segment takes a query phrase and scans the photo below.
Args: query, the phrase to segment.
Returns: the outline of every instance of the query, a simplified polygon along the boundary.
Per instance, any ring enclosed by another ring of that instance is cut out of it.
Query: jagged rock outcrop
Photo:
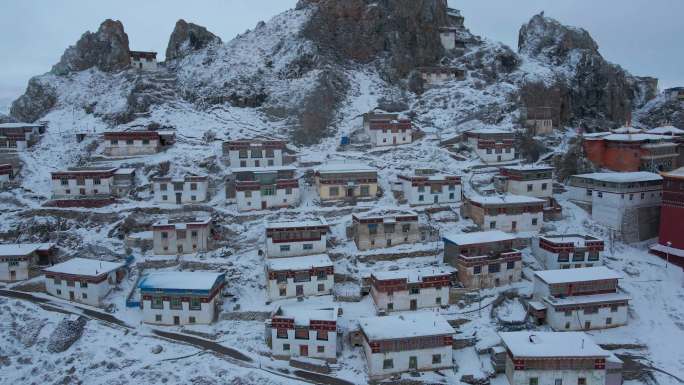
[[[642,128],[651,128],[671,125],[684,130],[684,102],[666,91],[634,113],[634,120],[635,126]]]
[[[41,77],[34,77],[30,79],[25,93],[12,103],[10,110],[11,117],[17,120],[25,122],[34,122],[46,114],[49,110],[53,108],[57,101],[57,90]]]
[[[130,54],[128,37],[121,22],[107,19],[100,26],[97,32],[93,33],[89,31],[83,34],[76,44],[66,49],[59,62],[52,69],[53,73],[59,75],[65,75],[72,72],[80,71],[94,67],[106,72],[121,70],[127,67],[130,63]]]
[[[448,26],[447,0],[350,0],[346,1],[328,0],[300,0],[297,8],[314,7],[314,12],[303,32],[304,36],[316,43],[322,51],[340,55],[344,58],[363,63],[367,63],[382,57],[386,58],[390,68],[400,76],[405,76],[417,66],[433,65],[445,54],[439,38],[439,27]]]
[[[633,108],[642,105],[655,95],[654,85],[652,81],[646,81],[631,75],[619,66],[606,61],[600,53],[598,45],[586,30],[566,26],[553,19],[546,17],[542,13],[533,17],[529,22],[520,29],[519,38],[519,52],[558,68],[558,78],[568,84],[557,103],[569,108],[568,123],[584,126],[589,129],[605,129],[624,124],[627,120]]]
[[[181,58],[195,51],[203,49],[212,44],[221,44],[222,42],[220,38],[207,30],[206,28],[192,23],[188,23],[184,20],[180,18],[177,22],[169,40],[166,51],[166,60],[172,60]]]
[[[298,108],[298,125],[291,135],[296,144],[311,145],[317,143],[323,138],[332,134],[331,130],[331,126],[338,108],[348,88],[348,82],[340,72],[332,70],[326,70],[321,72],[315,80],[315,86],[309,93]]]

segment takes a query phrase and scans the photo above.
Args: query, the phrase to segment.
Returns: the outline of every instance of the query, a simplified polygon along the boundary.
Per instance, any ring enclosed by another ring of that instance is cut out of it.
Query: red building
[[[679,266],[684,267],[684,221],[682,220],[684,217],[684,167],[668,173],[660,173],[664,179],[661,211],[660,220],[659,243],[650,247],[651,252]]]
[[[666,136],[640,133],[630,133],[593,134],[585,135],[583,142],[584,150],[588,159],[597,166],[620,172],[649,171],[653,172],[668,171],[677,167],[678,151],[678,145]]]

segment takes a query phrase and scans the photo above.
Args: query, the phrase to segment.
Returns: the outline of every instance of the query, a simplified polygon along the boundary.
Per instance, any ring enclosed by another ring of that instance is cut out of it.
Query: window
[[[481,272],[481,266],[474,266],[473,269],[473,274],[476,275],[480,274]]]
[[[587,307],[584,309],[584,313],[585,315],[592,314],[597,314],[598,312],[598,307],[596,306],[590,306],[592,307]]]
[[[162,315],[158,314],[156,315],[155,316],[155,321],[158,322],[162,322]]]
[[[73,281],[67,280],[67,286],[69,287],[73,287],[75,286],[75,282]]]
[[[384,232],[387,234],[391,234],[395,232],[395,225],[393,224],[385,224],[384,227]]]
[[[61,279],[57,278],[54,278],[54,284],[57,285],[61,285]]]
[[[383,369],[392,369],[393,367],[393,360],[391,359],[385,359],[383,362]]]
[[[197,185],[196,183],[192,183],[190,184],[190,188],[192,191],[196,191],[197,189]]]
[[[161,297],[153,297],[151,303],[151,308],[156,309],[162,309],[163,307],[163,301]]]
[[[68,179],[61,179],[61,181],[60,181],[62,186],[68,186]]]
[[[289,351],[290,349],[290,344],[283,344],[283,351]]]
[[[498,263],[493,263],[495,264],[489,264],[488,267],[488,272],[491,273],[496,273],[500,272],[500,266],[502,266]]]
[[[435,301],[437,305],[441,305],[442,301],[441,297],[437,297]]]
[[[320,353],[324,353],[325,351],[325,347],[323,346],[317,346],[317,352]]]
[[[240,161],[240,167],[246,167],[247,163],[246,161]]]
[[[535,226],[538,224],[538,220],[537,218],[533,218],[532,221],[532,225]]]
[[[586,321],[584,327],[586,329],[590,329],[591,327],[591,323],[590,321]]]
[[[422,192],[421,193],[425,191],[425,186],[419,186],[418,188],[418,192]]]
[[[453,200],[454,198],[455,200],[455,193],[450,193],[449,195],[449,199]]]
[[[266,158],[274,158],[274,150],[272,149],[267,149],[266,148],[265,153]]]
[[[562,385],[562,379],[555,379],[554,385]]]
[[[330,187],[329,190],[329,194],[332,198],[333,197],[339,196],[339,187]]]
[[[597,191],[597,197],[601,198],[603,197],[603,193],[599,191],[598,193]]]
[[[541,186],[541,189],[542,191],[547,190],[548,185],[547,183],[543,183]]]
[[[387,309],[388,311],[392,311],[393,309],[393,302],[392,304],[391,302],[387,304]]]
[[[586,385],[586,378],[580,378],[582,377],[578,378],[578,385]]]
[[[529,385],[539,385],[539,381],[537,377],[533,377],[529,379]]]
[[[189,306],[190,310],[200,310],[201,308],[201,303],[200,298],[195,297],[191,297],[190,300],[190,304]]]
[[[143,145],[149,145],[149,143],[150,143],[148,139],[143,139],[142,142]]]
[[[317,272],[317,280],[326,280],[327,278],[327,272],[323,270]]]
[[[572,316],[572,311],[570,310],[566,310],[564,313],[565,316],[568,317]]]
[[[577,251],[573,253],[573,257],[572,259],[574,262],[579,261],[584,261],[585,259],[585,252],[583,251]]]
[[[161,238],[164,239],[168,239],[168,233],[166,232],[162,232],[161,234]]]
[[[57,289],[56,291],[57,295],[61,295],[62,293],[60,289]]]
[[[592,195],[592,190],[588,189],[587,188],[586,195],[588,196],[592,196],[593,194]]]
[[[188,321],[188,323],[192,324],[196,323],[196,317],[192,316],[189,316]]]
[[[318,292],[324,292],[325,290],[325,285],[323,284],[318,284],[317,287]]]
[[[409,294],[419,294],[420,292],[420,288],[418,287],[413,287],[409,289]]]
[[[196,201],[197,199],[198,198],[194,195],[191,196],[191,201]]]
[[[565,325],[565,329],[570,329],[570,322],[566,322]]]
[[[360,186],[360,196],[364,197],[368,197],[370,194],[369,186],[365,185],[361,185],[363,186]]]
[[[372,235],[376,235],[377,233],[377,224],[368,224],[369,234]]]
[[[304,244],[303,246],[303,250],[313,250],[313,244]]]
[[[612,313],[618,312],[619,308],[619,306],[617,305],[611,305],[610,308]]]
[[[168,186],[167,185],[166,183],[162,183],[159,185],[160,191],[167,191]]]
[[[80,287],[82,288],[86,288],[88,287],[88,283],[85,281],[81,281],[80,283]]]
[[[591,261],[598,261],[599,259],[599,252],[597,251],[589,251],[588,254],[588,260]]]
[[[403,233],[407,233],[409,232],[411,228],[411,224],[403,224],[402,227],[402,231]]]
[[[118,141],[117,139],[114,139],[110,140],[110,145],[118,145]]]
[[[311,276],[308,270],[304,271],[301,271],[295,272],[294,278],[294,282],[310,282],[311,280]]]
[[[323,341],[327,341],[329,337],[328,336],[328,331],[324,330],[318,330],[316,339],[319,340]]]
[[[493,221],[491,222],[490,223],[490,229],[495,229],[496,227],[496,223],[497,222]]]
[[[100,185],[101,183],[101,179],[99,178],[93,178],[93,184],[96,185]]]
[[[424,196],[423,195],[419,195],[419,201],[422,201],[420,202],[424,201]]]
[[[557,260],[559,262],[568,262],[569,260],[569,253],[565,252],[561,252],[563,253],[559,253]]]
[[[261,158],[263,157],[262,152],[262,150],[258,149],[252,149],[251,152],[251,158]]]
[[[127,140],[126,139],[126,144],[128,145],[132,145],[134,144],[134,140],[129,140],[131,139]]]
[[[527,192],[532,192],[533,190],[533,186],[532,184],[528,184],[527,187]]]
[[[306,328],[296,328],[295,331],[295,339],[309,339],[309,330]]]
[[[81,186],[85,185],[85,178],[79,177],[76,179],[77,185]]]
[[[607,325],[612,325],[612,317],[608,317],[607,319],[606,317],[606,325],[609,326]]]
[[[435,354],[433,355],[432,356],[432,364],[440,364],[441,362],[441,355],[439,354]]]
[[[247,191],[244,192],[245,198],[251,198],[252,196],[252,191],[247,190]]]
[[[287,295],[286,290],[286,288],[280,288],[279,291],[279,296],[283,297]]]
[[[171,309],[178,310],[182,309],[182,306],[181,301],[179,297],[172,297],[170,301],[170,307]]]
[[[290,245],[281,245],[280,247],[280,251],[282,252],[286,252],[290,251]]]
[[[282,339],[287,339],[288,337],[288,333],[287,329],[282,329],[280,328],[278,329],[276,334],[277,338]]]
[[[507,270],[511,270],[515,268],[515,261],[511,261],[507,262]]]
[[[291,187],[287,187],[286,190],[286,195],[292,195],[293,189]]]
[[[274,166],[274,160],[270,159],[267,161],[268,165],[269,166]]]
[[[87,293],[82,293],[82,297],[83,299],[87,299],[88,297],[87,298]]]
[[[196,231],[191,231],[191,237],[193,238],[197,238],[198,236],[198,232]]]

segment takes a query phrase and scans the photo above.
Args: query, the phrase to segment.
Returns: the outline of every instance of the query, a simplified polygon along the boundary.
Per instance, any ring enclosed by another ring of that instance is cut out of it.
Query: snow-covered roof
[[[22,256],[27,255],[34,252],[38,250],[46,250],[51,248],[55,245],[52,243],[30,243],[26,244],[4,244],[0,245],[0,256]]]
[[[645,131],[647,134],[660,135],[684,135],[684,130],[678,128],[673,126],[662,126],[664,127],[659,127],[650,129]]]
[[[82,276],[95,277],[123,268],[126,264],[117,262],[110,262],[98,260],[82,258],[77,257],[44,269],[45,272],[74,275]]]
[[[129,175],[135,173],[136,169],[134,168],[120,168],[115,171],[115,174],[120,175]]]
[[[376,172],[377,170],[369,165],[357,162],[330,162],[320,166],[314,170],[319,173],[347,173],[370,172]]]
[[[423,277],[428,277],[452,274],[456,270],[449,267],[425,267],[427,268],[406,269],[391,271],[373,272],[372,275],[379,280],[385,280],[406,279],[408,283],[413,283],[422,282]]]
[[[609,354],[601,348],[584,332],[539,332],[519,331],[517,332],[503,332],[499,334],[503,342],[514,357],[541,358],[571,358],[594,357],[607,357]]]
[[[337,321],[339,312],[337,307],[326,309],[312,309],[307,306],[295,306],[279,307],[275,313],[273,318],[283,318],[294,319],[295,325],[304,326],[308,326],[311,320],[318,321]]]
[[[618,141],[625,142],[623,141],[638,142],[650,140],[662,140],[667,139],[661,135],[656,135],[640,133],[634,134],[612,134],[602,137],[606,140],[611,141]]]
[[[139,284],[139,288],[144,289],[179,290],[211,290],[217,282],[224,279],[224,273],[208,272],[177,272],[156,272],[148,274],[142,278]]]
[[[644,131],[643,130],[632,127],[620,127],[620,128],[612,130],[611,132],[617,134],[628,134],[641,133]]]
[[[666,177],[684,178],[684,167],[682,167],[675,170],[667,172],[663,172],[662,175]]]
[[[415,211],[407,210],[396,209],[382,208],[378,208],[366,212],[358,213],[354,213],[353,217],[360,219],[383,218],[389,218],[409,216],[419,216]]]
[[[512,235],[499,230],[493,230],[491,231],[468,233],[450,233],[443,236],[443,240],[459,245],[464,245],[479,244],[493,242],[511,241],[516,238]]]
[[[579,268],[539,271],[535,271],[535,275],[548,284],[555,284],[604,280],[621,279],[622,277],[616,272],[604,266],[599,266],[595,267]]]
[[[9,129],[14,128],[36,128],[45,126],[43,124],[29,123],[3,123],[1,124],[0,125],[0,129],[4,129],[5,128]]]
[[[231,173],[246,172],[266,172],[289,171],[296,171],[297,169],[296,167],[288,165],[280,166],[258,167],[239,167],[231,168]]]
[[[593,173],[574,175],[576,177],[595,180],[597,181],[617,183],[629,183],[638,182],[657,181],[662,180],[662,176],[650,172],[641,171],[637,172],[613,172]]]
[[[266,229],[282,229],[291,228],[298,227],[296,228],[309,227],[313,227],[328,226],[327,220],[326,222],[324,218],[319,218],[315,219],[298,221],[278,222],[271,222],[266,225]]]
[[[554,170],[554,168],[550,166],[536,165],[526,164],[528,165],[507,166],[503,166],[502,169],[505,169],[519,171],[543,171]]]
[[[576,247],[584,247],[587,241],[591,241],[594,242],[602,240],[591,236],[585,236],[573,234],[569,235],[563,234],[548,234],[540,236],[540,238],[556,244],[561,243],[572,243]]]
[[[398,315],[364,318],[359,319],[359,324],[363,332],[370,341],[381,340],[400,339],[425,336],[452,335],[456,332],[451,325],[441,316],[432,312],[415,312]]]
[[[163,226],[173,226],[177,229],[181,230],[186,229],[188,225],[206,225],[211,222],[211,218],[200,218],[190,221],[186,222],[170,220],[167,217],[153,224],[152,227]]]
[[[333,266],[333,263],[327,254],[320,254],[318,255],[305,256],[286,258],[276,258],[267,260],[266,263],[268,270],[277,271],[283,271],[287,270],[298,271],[314,268]]]
[[[478,134],[513,134],[513,132],[496,128],[484,128],[480,129],[476,129],[467,131],[467,133]]]
[[[506,194],[504,195],[482,196],[474,196],[468,197],[469,200],[483,205],[490,204],[523,204],[527,203],[532,204],[544,203],[545,201],[541,199],[537,198],[519,195]]]
[[[618,292],[619,293],[612,293],[578,296],[570,296],[561,298],[557,297],[545,297],[544,301],[555,306],[577,305],[608,302],[623,301],[629,300],[630,296],[626,294]]]

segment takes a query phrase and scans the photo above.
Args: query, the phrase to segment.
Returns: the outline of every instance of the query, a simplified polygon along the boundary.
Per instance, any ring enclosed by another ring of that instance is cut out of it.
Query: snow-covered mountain
[[[162,338],[141,324],[136,310],[122,306],[135,281],[136,273],[109,297],[113,316],[128,323],[131,329],[89,321],[82,339],[70,350],[54,355],[45,348],[62,316],[38,306],[0,297],[0,337],[0,366],[11,366],[13,382],[52,381],[56,383],[291,384],[305,381],[284,363],[271,360],[263,341],[263,316],[274,307],[265,303],[263,257],[258,250],[264,242],[264,228],[270,222],[324,216],[332,228],[330,253],[339,277],[355,279],[373,270],[441,264],[440,241],[389,250],[418,256],[374,262],[358,252],[346,235],[351,211],[402,206],[391,194],[397,175],[423,166],[462,175],[469,194],[475,186],[489,186],[494,171],[465,149],[454,154],[439,144],[467,130],[489,126],[517,132],[526,106],[550,107],[561,129],[543,140],[519,134],[519,148],[525,161],[557,159],[570,172],[586,167],[572,150],[577,130],[607,130],[624,124],[633,116],[642,125],[660,124],[681,107],[658,95],[655,79],[635,76],[605,60],[588,32],[537,14],[521,30],[518,50],[461,29],[458,33],[466,48],[461,52],[443,50],[438,29],[455,25],[445,0],[303,0],[295,7],[226,42],[198,25],[179,20],[169,40],[165,62],[154,73],[130,69],[128,38],[121,22],[108,20],[67,49],[51,72],[31,78],[25,94],[11,105],[11,117],[20,121],[48,121],[50,129],[34,147],[18,155],[20,185],[0,193],[0,242],[58,242],[64,258],[75,255],[113,260],[132,255],[135,262],[167,268],[228,271],[230,282],[222,319],[212,326],[182,329],[239,350],[254,360],[249,365]],[[630,326],[595,334],[600,343],[617,345],[617,350],[684,378],[684,363],[658,329],[682,339],[683,299],[676,273],[645,251],[646,245],[625,245],[617,240],[608,260],[609,266],[624,273],[626,290],[636,299]],[[229,169],[221,159],[221,141],[263,135],[287,140],[297,153],[303,200],[297,208],[241,214],[224,199],[223,188]],[[59,209],[42,207],[51,195],[50,172],[87,164],[137,168],[137,187],[128,198],[99,209]],[[320,204],[307,178],[312,166],[331,159],[360,161],[378,168],[383,195],[375,202],[355,207],[330,207]],[[168,215],[202,213],[215,219],[219,250],[175,260],[161,258],[130,240],[145,237],[152,223]],[[103,156],[100,132],[144,127],[176,130],[177,144],[160,154],[120,160]],[[361,115],[374,109],[405,114],[426,136],[412,144],[385,149],[372,148],[363,140]],[[187,209],[160,206],[152,202],[150,179],[163,174],[181,176],[188,174],[210,175],[212,201]],[[488,309],[483,316],[471,302],[446,316],[466,322],[460,332],[477,337],[478,351],[492,346],[500,325]],[[546,229],[590,233],[608,239],[612,233],[560,194],[558,198],[566,213],[563,222],[548,224]],[[491,370],[472,346],[457,356],[460,369],[454,377],[429,376],[434,383],[456,383],[464,373],[488,381]],[[356,384],[366,383],[363,359],[357,350],[345,348],[332,376]],[[420,80],[419,68],[433,66],[455,67],[467,71],[464,79],[429,87]],[[449,211],[437,214],[419,213],[442,233],[470,228],[474,224]],[[373,314],[372,303],[367,299],[345,305],[340,325],[347,332],[358,318]],[[644,369],[644,377],[632,380],[668,384],[673,377]],[[311,299],[312,306],[332,306],[332,298]],[[530,281],[513,286],[523,295],[530,293]],[[495,300],[501,290],[484,291],[484,301]],[[538,267],[526,249],[526,270]],[[351,137],[351,146],[339,147],[341,136]],[[82,310],[70,306],[67,310],[81,314]],[[87,134],[81,143],[76,134]]]

